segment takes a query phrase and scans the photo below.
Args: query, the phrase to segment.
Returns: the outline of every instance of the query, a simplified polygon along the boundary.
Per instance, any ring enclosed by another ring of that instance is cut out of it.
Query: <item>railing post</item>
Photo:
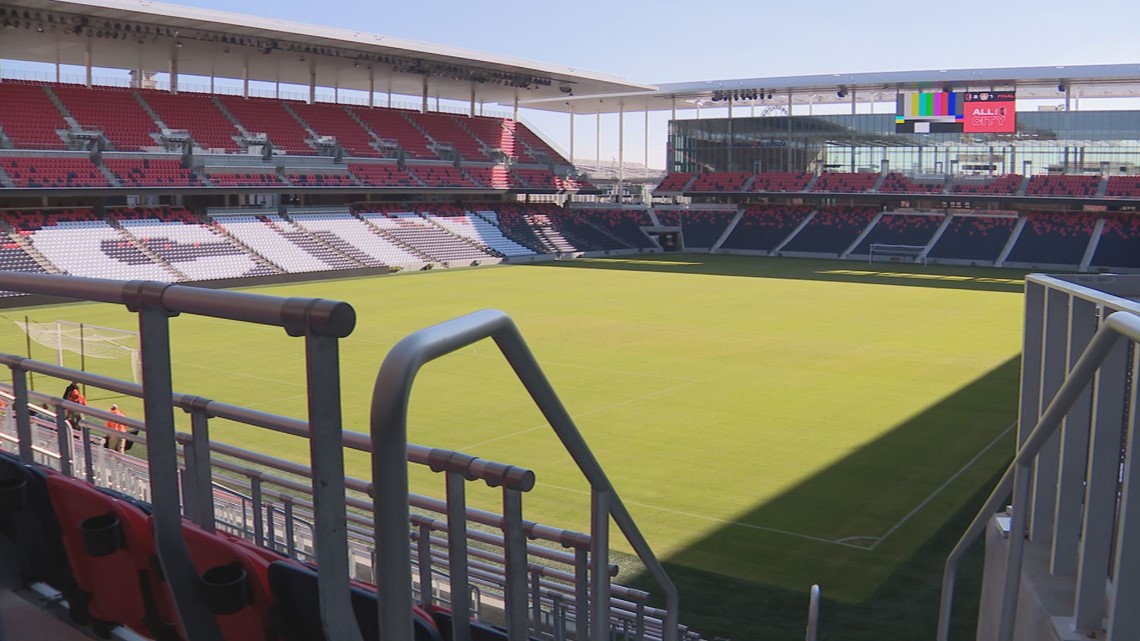
[[[591,518],[590,568],[591,608],[590,612],[591,634],[589,638],[593,641],[608,641],[609,635],[610,585],[608,554],[609,546],[610,489],[593,489],[592,495]]]
[[[446,481],[449,572],[452,618],[452,641],[471,641],[470,623],[471,608],[467,560],[467,548],[465,482],[464,477],[456,471],[446,471],[445,475]]]
[[[505,607],[509,641],[524,641],[528,638],[527,613],[527,561],[526,540],[522,525],[522,492],[516,489],[503,487],[503,522],[505,569],[506,582],[505,589]]]
[[[420,587],[420,600],[425,608],[433,603],[432,585],[432,572],[433,564],[431,552],[432,547],[431,538],[431,526],[426,523],[421,523],[418,528],[419,535],[417,543],[418,568]]]
[[[1042,341],[1042,369],[1040,383],[1039,402],[1035,412],[1034,421],[1041,416],[1066,377],[1067,369],[1066,365],[1068,340],[1070,295],[1066,292],[1054,289],[1046,291],[1044,326]],[[1047,542],[1051,536],[1057,492],[1060,434],[1054,433],[1042,447],[1032,467],[1033,481],[1029,508],[1029,539],[1038,542]]]
[[[23,368],[16,366],[11,366],[12,382],[16,423],[16,432],[19,440],[18,447],[20,459],[25,463],[34,463],[34,458],[31,424],[28,406],[28,396],[27,373]]]
[[[196,398],[191,401],[190,409],[192,439],[189,450],[193,453],[192,461],[188,459],[186,465],[187,470],[193,470],[192,474],[191,491],[194,497],[194,521],[207,532],[214,532],[216,527],[214,509],[211,459],[209,433],[209,416],[205,410],[206,399]]]
[[[580,547],[575,549],[575,609],[576,613],[575,634],[576,639],[589,639],[590,620],[589,597],[589,550]]]
[[[85,469],[85,481],[95,486],[94,460],[91,446],[90,429],[87,425],[81,424],[80,435],[83,452]]]
[[[1120,511],[1116,532],[1114,587],[1109,599],[1107,630],[1107,641],[1129,641],[1140,638],[1140,548],[1135,541],[1140,532],[1140,455],[1136,452],[1140,444],[1140,343],[1132,343],[1131,348],[1133,365],[1131,373],[1132,393],[1128,415],[1126,456],[1120,500]]]
[[[250,483],[253,524],[254,543],[258,546],[265,546],[264,528],[263,513],[264,505],[261,488],[261,480],[260,476],[250,476]]]
[[[73,476],[71,449],[71,427],[66,418],[66,413],[61,405],[56,405],[56,433],[60,467],[60,472],[66,476]]]
[[[136,298],[132,310],[138,313],[142,367],[144,414],[147,427],[148,470],[152,491],[154,538],[160,564],[172,595],[177,616],[189,639],[200,640],[222,639],[215,618],[199,595],[199,579],[183,537],[178,482],[177,448],[173,415],[169,320],[171,314],[162,305],[163,286],[159,284],[131,282],[123,286]]]

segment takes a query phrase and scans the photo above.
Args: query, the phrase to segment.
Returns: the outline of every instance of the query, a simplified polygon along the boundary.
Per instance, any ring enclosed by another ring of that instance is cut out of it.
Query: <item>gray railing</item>
[[[1118,277],[1073,277],[1079,284],[1044,276],[1032,276],[1027,280],[1025,348],[1023,355],[1020,431],[1016,456],[947,559],[943,579],[938,641],[949,641],[956,567],[969,546],[979,537],[1012,490],[1008,557],[997,603],[989,604],[997,613],[996,640],[1009,641],[1015,637],[1026,540],[1049,545],[1049,571],[1053,576],[1071,578],[1074,595],[1070,633],[1116,641],[1140,639],[1140,560],[1136,546],[1140,537],[1140,461],[1136,457],[1136,440],[1140,411],[1140,306],[1129,300],[1084,286],[1119,287]],[[1125,395],[1131,377],[1131,396]]]
[[[374,497],[376,572],[379,597],[379,624],[382,641],[399,641],[412,638],[412,589],[407,577],[412,567],[405,524],[409,518],[407,454],[407,409],[412,386],[420,369],[428,362],[486,338],[492,338],[592,488],[589,573],[591,603],[579,606],[578,639],[608,641],[610,612],[610,589],[608,572],[609,518],[613,519],[663,591],[666,599],[664,641],[676,641],[679,633],[678,618],[679,600],[677,591],[647,543],[537,363],[513,322],[503,311],[484,310],[417,331],[398,342],[387,355],[377,375],[373,393],[371,427],[374,450],[372,460],[373,486],[387,489]],[[512,577],[505,593],[510,641],[525,641],[525,616],[525,548],[523,544],[521,494],[504,487],[504,524],[508,575]],[[462,476],[448,474],[449,517],[464,513],[452,505],[453,492],[460,507],[463,503]],[[470,641],[462,601],[457,609],[454,603],[454,641]],[[466,575],[451,575],[452,592],[465,599]],[[463,557],[463,549],[452,549],[451,557]]]

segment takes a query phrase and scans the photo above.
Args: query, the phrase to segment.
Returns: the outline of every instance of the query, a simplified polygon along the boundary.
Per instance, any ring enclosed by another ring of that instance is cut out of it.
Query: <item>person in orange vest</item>
[[[105,438],[104,447],[120,452],[125,452],[127,440],[120,436],[108,433]],[[127,425],[117,422],[113,420],[109,420],[104,424],[108,429],[123,433],[127,433]],[[110,406],[110,412],[117,416],[126,416],[115,403]]]
[[[65,398],[66,400],[83,405],[87,404],[86,397],[81,393],[78,383],[72,382],[68,387]],[[80,430],[81,413],[69,410],[67,413],[67,422],[71,425],[72,429]]]

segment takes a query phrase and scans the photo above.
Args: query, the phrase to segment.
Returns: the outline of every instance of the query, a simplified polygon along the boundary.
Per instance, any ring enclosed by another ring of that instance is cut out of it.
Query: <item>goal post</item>
[[[880,258],[885,258],[889,260],[901,258],[910,258],[912,262],[927,265],[927,257],[923,254],[925,246],[894,244],[872,243],[869,247],[869,262],[874,263],[877,254]]]
[[[26,318],[22,320],[11,320],[21,328],[31,340],[56,352],[58,365],[64,366],[65,354],[69,352],[80,355],[80,369],[86,371],[86,362],[88,358],[105,359],[124,359],[129,363],[132,381],[141,383],[141,361],[139,349],[139,336],[137,331],[91,325],[72,321],[59,320],[50,322],[33,322]]]

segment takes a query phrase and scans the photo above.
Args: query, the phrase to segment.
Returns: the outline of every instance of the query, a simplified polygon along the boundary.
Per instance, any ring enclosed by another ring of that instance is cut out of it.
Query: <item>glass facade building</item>
[[[669,130],[668,167],[669,172],[739,171],[744,172],[879,172],[886,160],[891,170],[912,175],[935,174],[1079,174],[1140,175],[1140,111],[1030,111],[1017,113],[1017,132],[1008,134],[896,133],[895,114],[784,115],[671,121]]]

